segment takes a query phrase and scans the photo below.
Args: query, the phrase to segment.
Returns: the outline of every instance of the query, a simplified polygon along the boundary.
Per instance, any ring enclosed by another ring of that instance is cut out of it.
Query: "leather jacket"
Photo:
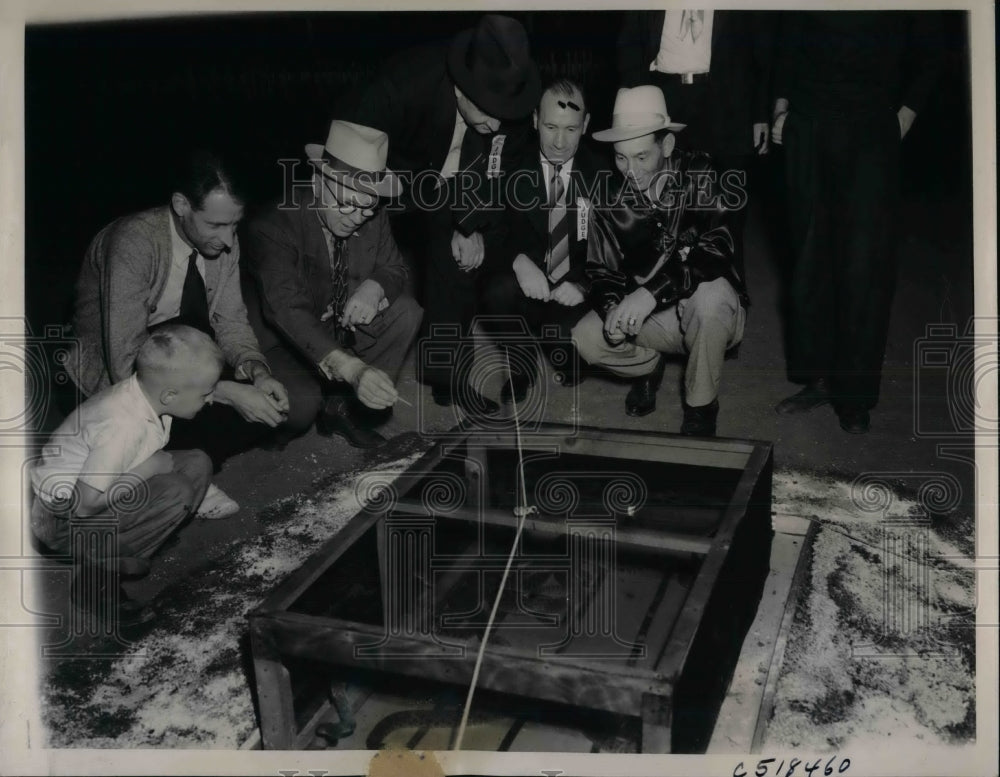
[[[701,282],[725,277],[739,294],[744,308],[749,304],[743,280],[733,264],[734,244],[727,223],[731,207],[745,207],[745,197],[737,181],[717,177],[707,154],[675,152],[666,161],[660,193],[655,202],[629,179],[610,192],[605,202],[594,206],[590,220],[586,269],[589,304],[602,318],[628,294],[642,285],[656,298],[656,310],[662,310],[691,295]]]

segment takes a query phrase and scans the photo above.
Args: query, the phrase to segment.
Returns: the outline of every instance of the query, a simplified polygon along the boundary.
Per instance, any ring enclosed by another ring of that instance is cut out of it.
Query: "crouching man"
[[[718,180],[705,153],[674,153],[675,133],[686,125],[671,122],[661,90],[651,85],[619,90],[615,105],[612,128],[594,134],[594,140],[613,143],[615,163],[625,180],[593,208],[586,266],[590,312],[574,327],[573,338],[583,360],[635,381],[626,398],[626,413],[643,417],[655,409],[656,393],[663,375],[663,354],[686,355],[683,435],[714,436],[719,407],[717,398],[725,352],[742,339],[748,302],[742,280],[733,265],[734,248]],[[739,200],[739,191],[725,193]]]
[[[308,429],[314,421],[322,435],[340,434],[354,447],[373,448],[386,440],[375,428],[387,420],[398,397],[394,382],[421,323],[422,310],[413,298],[402,293],[408,272],[393,238],[387,214],[379,208],[381,198],[398,194],[400,179],[386,168],[388,138],[382,131],[336,119],[331,125],[326,145],[307,144],[306,154],[314,170],[311,190],[292,199],[289,206],[276,206],[250,225],[247,250],[249,272],[255,282],[245,288],[251,321],[275,375],[289,391],[289,415],[278,431],[278,446]]]

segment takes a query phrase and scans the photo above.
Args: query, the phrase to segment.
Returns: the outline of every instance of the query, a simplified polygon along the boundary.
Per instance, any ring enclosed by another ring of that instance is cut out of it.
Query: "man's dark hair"
[[[560,77],[549,82],[542,91],[543,95],[548,92],[552,92],[557,98],[561,97],[566,98],[568,103],[575,95],[579,95],[584,104],[578,106],[573,103],[569,103],[574,107],[579,109],[581,113],[586,114],[585,94],[582,86],[576,81],[567,77]]]
[[[214,191],[220,190],[241,204],[245,204],[246,200],[242,190],[219,155],[211,151],[197,150],[189,155],[178,168],[175,177],[173,191],[184,195],[195,210],[201,210],[206,197]]]

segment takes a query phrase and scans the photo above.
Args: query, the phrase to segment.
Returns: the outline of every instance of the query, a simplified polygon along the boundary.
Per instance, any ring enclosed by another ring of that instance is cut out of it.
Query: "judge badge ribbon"
[[[487,178],[496,178],[500,176],[501,158],[502,152],[506,136],[502,134],[498,134],[492,140],[491,150],[489,155],[487,171]]]
[[[576,202],[577,206],[577,228],[576,232],[578,241],[583,241],[587,240],[588,234],[588,223],[590,204],[586,198],[582,197],[578,197]]]

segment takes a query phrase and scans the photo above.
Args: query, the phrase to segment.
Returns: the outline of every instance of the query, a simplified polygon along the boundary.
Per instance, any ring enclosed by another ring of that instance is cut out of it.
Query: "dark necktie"
[[[565,200],[565,186],[560,174],[562,169],[562,164],[556,164],[550,184],[549,215],[548,223],[549,231],[549,249],[546,261],[546,273],[553,280],[557,280],[568,271],[569,242],[569,234],[568,215]]]
[[[214,332],[210,324],[209,312],[206,288],[196,263],[198,254],[197,250],[193,250],[189,257],[187,270],[184,282],[178,317],[178,322],[194,327],[208,334],[214,338]]]

